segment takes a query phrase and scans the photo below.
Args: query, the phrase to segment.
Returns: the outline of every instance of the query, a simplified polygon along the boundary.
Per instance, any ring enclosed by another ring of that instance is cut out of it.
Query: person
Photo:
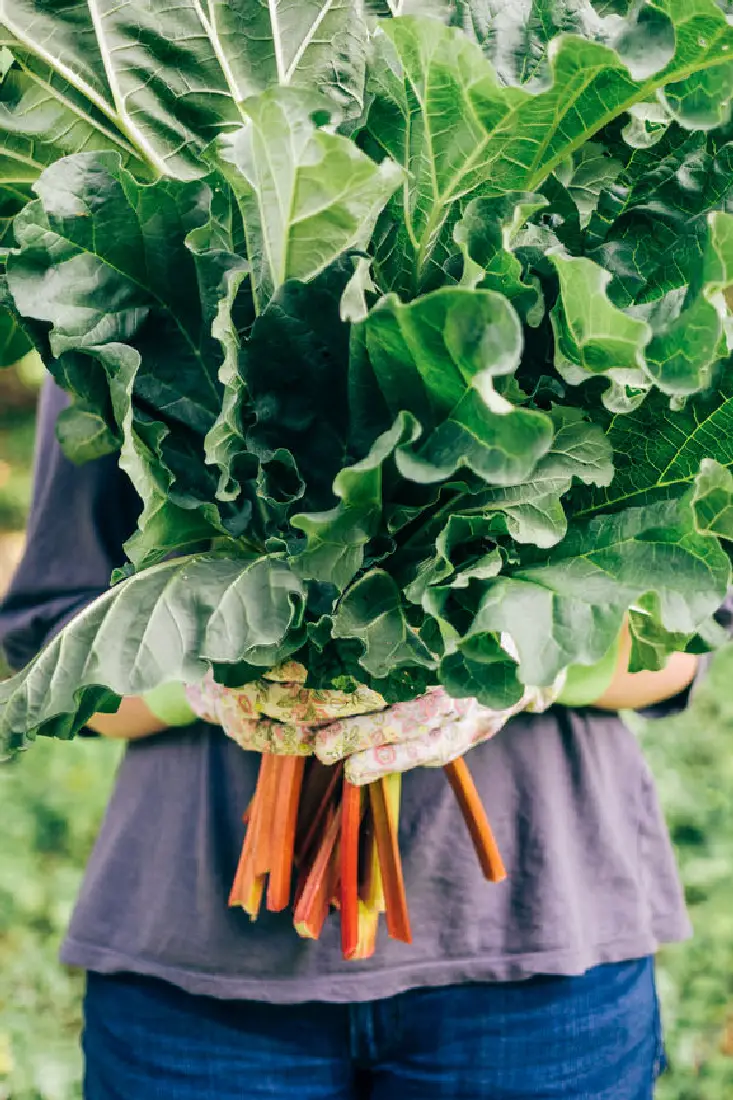
[[[553,706],[543,714],[519,714],[496,736],[470,753],[470,764],[510,875],[496,886],[484,881],[456,803],[440,771],[420,768],[404,776],[400,839],[415,942],[408,946],[381,936],[373,959],[349,963],[341,957],[338,922],[330,920],[318,942],[299,940],[287,914],[263,914],[256,923],[226,904],[242,841],[242,812],[253,792],[258,759],[204,721],[168,730],[141,699],[125,699],[117,714],[94,717],[89,726],[98,734],[128,743],[61,954],[62,962],[87,971],[83,1041],[86,1100],[236,1100],[298,1096],[300,1100],[435,1100],[442,1097],[502,1100],[648,1100],[664,1063],[654,971],[656,949],[691,933],[671,846],[640,744],[616,713],[620,708],[646,708],[659,717],[684,708],[697,670],[694,656],[676,654],[663,672],[630,675],[626,639],[610,682],[590,707]],[[25,553],[0,610],[0,636],[11,667],[21,668],[67,621],[105,590],[138,518],[138,500],[112,455],[76,468],[61,453],[53,427],[67,397],[49,381],[40,402],[34,496]]]

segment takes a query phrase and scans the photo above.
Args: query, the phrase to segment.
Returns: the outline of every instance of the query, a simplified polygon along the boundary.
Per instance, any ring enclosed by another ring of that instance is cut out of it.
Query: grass
[[[58,965],[57,953],[113,780],[118,754],[117,745],[101,742],[78,741],[74,744],[40,742],[15,764],[0,771],[0,831],[3,837],[0,858],[0,1100],[79,1100],[80,1058],[78,1047],[82,978]]]

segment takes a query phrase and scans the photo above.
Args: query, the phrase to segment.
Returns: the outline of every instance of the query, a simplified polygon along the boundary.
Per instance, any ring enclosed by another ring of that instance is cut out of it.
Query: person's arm
[[[66,395],[49,379],[42,390],[37,423],[33,500],[27,530],[25,552],[4,598],[0,602],[0,642],[12,670],[21,670],[67,621],[108,588],[111,574],[124,560],[123,542],[133,533],[141,503],[128,479],[119,470],[115,454],[76,467],[64,457],[55,434],[56,417],[69,404]],[[133,739],[159,732],[168,726],[142,699],[125,699],[117,713],[97,715],[88,724],[89,729],[109,737]]]
[[[155,734],[162,734],[167,725],[154,715],[141,698],[123,698],[118,714],[95,714],[86,725],[96,734],[116,740],[135,741],[145,737],[151,737]]]
[[[27,527],[24,553],[0,606],[0,643],[11,670],[18,671],[30,662],[67,621],[108,589],[112,572],[125,561],[123,545],[134,531],[141,503],[127,477],[117,468],[117,455],[109,455],[77,467],[63,455],[54,430],[59,413],[68,406],[68,397],[49,379],[42,389],[37,423],[33,498]]]
[[[123,699],[117,713],[97,713],[87,723],[87,728],[107,738],[132,741],[142,739],[172,729],[188,726],[198,719],[190,704],[185,686],[180,683],[164,684],[140,697],[128,697]]]
[[[113,714],[97,714],[86,723],[89,729],[107,738],[132,741],[148,737],[166,730],[170,726],[154,715],[141,697],[130,697],[123,700],[118,711]]]
[[[686,690],[693,683],[698,667],[698,659],[694,654],[674,653],[664,669],[656,672],[647,671],[636,673],[629,672],[629,664],[632,642],[628,627],[624,625],[615,673],[610,684],[592,705],[597,708],[611,711],[626,710],[640,710],[674,698]]]

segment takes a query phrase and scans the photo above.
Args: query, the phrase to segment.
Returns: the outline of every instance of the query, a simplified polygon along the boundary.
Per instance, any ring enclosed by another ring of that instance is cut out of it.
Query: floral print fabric
[[[441,767],[497,734],[511,717],[523,710],[543,711],[556,700],[561,685],[544,690],[528,688],[520,702],[507,710],[495,711],[480,705],[475,699],[454,699],[439,687],[414,700],[387,707],[379,694],[363,686],[352,693],[304,688],[305,670],[292,662],[239,689],[229,689],[215,683],[212,676],[186,690],[190,704],[199,717],[220,726],[242,749],[284,755],[316,755],[326,765],[345,760],[348,779],[359,786],[396,772],[404,772],[418,766]]]

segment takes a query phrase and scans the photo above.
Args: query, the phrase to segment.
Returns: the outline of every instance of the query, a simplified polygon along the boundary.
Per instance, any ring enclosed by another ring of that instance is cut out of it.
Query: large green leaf
[[[82,401],[69,415],[66,436],[74,445],[72,458],[85,458],[95,437],[94,412],[104,420],[105,407],[93,388],[95,362],[103,368],[112,397],[117,431],[126,433],[122,461],[146,504],[139,537],[130,546],[131,555],[141,563],[225,530],[214,500],[215,470],[205,465],[205,436],[215,425],[222,408],[222,390],[217,377],[225,362],[224,348],[211,329],[242,266],[241,258],[212,241],[213,248],[203,248],[200,234],[211,216],[211,192],[205,184],[185,185],[170,181],[139,186],[111,153],[97,153],[68,158],[47,169],[36,185],[39,198],[27,206],[15,221],[18,250],[9,260],[9,284],[18,309],[48,332],[50,370]],[[242,521],[233,505],[222,520],[233,535],[241,533]],[[230,456],[222,456],[222,477],[229,470]],[[91,433],[84,437],[82,419],[90,424]],[[188,236],[199,230],[190,248]]]
[[[347,138],[328,130],[328,104],[319,93],[279,87],[244,104],[251,124],[220,142],[218,159],[242,207],[256,303],[261,310],[279,287],[289,279],[309,280],[347,251],[367,247],[377,216],[402,179],[400,168],[387,159],[377,165]]]
[[[265,4],[248,0],[185,0],[173,6],[130,0],[122,5],[104,0],[0,0],[0,46],[11,50],[18,66],[0,89],[0,178],[11,172],[31,180],[47,165],[64,153],[120,148],[145,171],[187,179],[204,174],[200,153],[217,134],[242,121],[242,101],[274,85],[306,84],[329,93],[349,112],[358,112],[363,92],[366,31],[357,0],[307,0],[297,5],[278,0]]]
[[[71,738],[96,709],[115,710],[121,696],[139,694],[171,681],[197,682],[208,667],[223,665],[270,667],[288,657],[304,640],[299,630],[303,614],[304,594],[300,582],[277,557],[244,561],[208,555],[160,564],[121,583],[88,607],[62,632],[26,670],[0,686],[0,754],[21,747],[27,738],[40,734]]]
[[[511,577],[496,578],[487,592],[472,628],[475,633],[505,631],[515,642],[520,658],[520,678],[526,683],[546,685],[568,664],[594,664],[604,656],[617,636],[627,609],[651,592],[658,598],[660,621],[667,631],[691,636],[722,603],[730,575],[730,562],[715,538],[697,532],[690,494],[681,500],[665,501],[572,525],[564,541],[544,559],[515,571]]]

